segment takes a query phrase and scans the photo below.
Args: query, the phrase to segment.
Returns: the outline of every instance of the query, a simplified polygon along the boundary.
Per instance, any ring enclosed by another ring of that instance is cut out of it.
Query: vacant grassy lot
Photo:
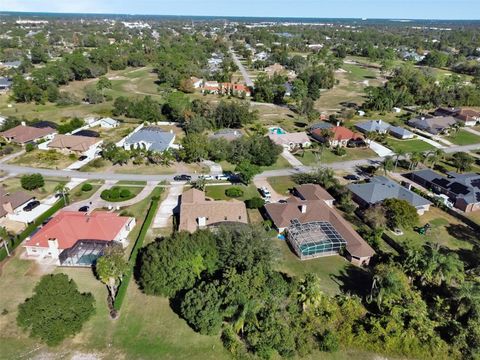
[[[480,136],[471,133],[465,130],[461,129],[457,132],[457,133],[446,137],[446,139],[453,143],[457,145],[467,145],[480,143]]]
[[[149,175],[162,174],[187,173],[208,173],[209,171],[208,167],[197,164],[174,163],[169,166],[146,164],[135,165],[131,162],[124,165],[113,165],[108,161],[100,159],[97,159],[82,167],[79,171],[86,172],[101,172],[131,174],[142,174]]]
[[[312,166],[325,164],[337,162],[356,160],[371,158],[375,158],[378,156],[372,150],[367,148],[361,149],[354,149],[346,148],[347,153],[343,156],[339,156],[334,154],[330,149],[325,149],[321,152],[316,152],[311,150],[307,150],[304,152],[300,152],[294,155],[305,165]]]
[[[400,151],[407,153],[416,152],[423,152],[432,150],[434,147],[426,142],[419,139],[401,140],[394,139],[392,138],[388,138],[387,143],[387,147],[391,148],[396,153]]]
[[[2,189],[11,193],[17,191],[24,191],[30,194],[38,199],[42,199],[48,196],[53,194],[56,186],[60,183],[66,184],[68,181],[64,178],[52,178],[44,177],[45,183],[44,188],[37,189],[30,191],[24,190],[21,186],[21,176],[17,176],[13,177],[10,177],[4,180],[2,180],[0,185]]]
[[[11,160],[9,163],[18,165],[38,167],[38,168],[57,169],[63,169],[77,161],[77,156],[73,155],[66,155],[62,153],[55,150],[42,150],[36,149],[32,151],[24,154]]]
[[[290,189],[292,189],[296,184],[292,179],[290,176],[282,176],[278,177],[271,177],[267,178],[268,183],[269,183],[276,192],[283,195],[284,194],[288,194]]]
[[[476,238],[478,243],[478,237],[473,231],[460,221],[452,216],[435,207],[431,207],[431,210],[420,217],[420,227],[428,223],[432,226],[425,236],[414,230],[404,230],[404,235],[400,236],[394,236],[390,231],[389,235],[395,240],[416,247],[420,247],[428,242],[433,243],[437,243],[453,250],[462,249],[471,249]]]
[[[214,200],[229,200],[236,199],[242,201],[249,199],[255,196],[260,196],[259,192],[254,185],[245,186],[245,185],[240,184],[236,185],[214,185],[205,187],[206,196],[211,198]],[[228,197],[225,193],[226,189],[237,187],[243,190],[244,193],[243,196],[236,198],[232,198]]]

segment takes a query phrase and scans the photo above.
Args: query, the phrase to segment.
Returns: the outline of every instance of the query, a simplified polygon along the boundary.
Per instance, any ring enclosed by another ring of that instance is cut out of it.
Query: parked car
[[[350,175],[346,175],[344,178],[344,179],[349,180],[356,181],[360,180],[360,177],[356,175],[352,174],[348,174]]]
[[[269,200],[271,198],[271,194],[269,190],[266,187],[262,187],[258,190],[260,190],[260,192],[264,199]]]
[[[201,175],[200,174],[199,179],[203,179],[208,181],[209,180],[214,180],[214,177],[210,175]]]
[[[174,177],[174,180],[177,181],[190,181],[192,177],[190,175],[182,174],[183,175],[178,175]]]
[[[81,212],[88,212],[89,210],[89,206],[83,206],[81,207],[80,207],[78,211]]]
[[[78,158],[79,161],[83,161],[87,159],[89,157],[85,155],[83,155]]]
[[[215,178],[216,180],[223,181],[228,181],[230,179],[229,176],[225,175],[226,174],[222,174],[220,175],[216,175]]]
[[[28,212],[32,210],[40,205],[40,202],[38,200],[34,200],[27,204],[23,209],[23,210]]]

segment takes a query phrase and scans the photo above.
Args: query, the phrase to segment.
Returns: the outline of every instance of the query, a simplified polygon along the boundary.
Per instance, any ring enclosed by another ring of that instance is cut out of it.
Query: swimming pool
[[[270,133],[280,135],[286,134],[286,131],[279,127],[272,127],[270,128],[269,129]]]

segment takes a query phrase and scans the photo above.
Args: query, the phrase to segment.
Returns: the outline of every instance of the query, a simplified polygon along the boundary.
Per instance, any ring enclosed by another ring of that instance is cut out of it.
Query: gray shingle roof
[[[397,135],[401,137],[405,136],[409,136],[414,135],[413,133],[406,129],[402,127],[396,126],[392,126],[389,128],[389,132],[393,134]]]
[[[386,123],[381,120],[371,120],[369,121],[363,122],[355,124],[356,128],[363,132],[384,132],[388,130],[390,126],[390,124]]]
[[[414,118],[408,121],[408,124],[413,127],[426,131],[432,134],[437,134],[447,128],[457,123],[457,120],[451,116],[437,116],[435,117],[426,117]]]
[[[358,184],[352,184],[348,185],[348,189],[358,197],[367,203],[372,205],[390,198],[395,198],[408,201],[413,207],[419,207],[431,204],[432,203],[428,200],[407,189],[399,184],[383,176],[378,176],[371,179],[370,183]]]
[[[318,129],[329,129],[334,127],[334,125],[330,123],[321,121],[310,126],[309,130],[312,131]]]
[[[174,138],[174,134],[169,132],[165,132],[158,128],[152,127],[145,127],[136,132],[132,134],[125,140],[125,144],[131,145],[136,144],[140,142],[144,142],[151,143],[150,150],[155,151],[161,152],[167,150],[171,142]]]

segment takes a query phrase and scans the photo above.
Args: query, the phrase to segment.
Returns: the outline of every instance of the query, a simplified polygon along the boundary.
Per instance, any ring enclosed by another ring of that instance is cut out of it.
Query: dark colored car
[[[40,202],[36,200],[35,200],[33,201],[32,201],[26,205],[23,209],[23,210],[28,212],[33,210],[35,208],[40,205]]]
[[[178,175],[174,177],[174,180],[177,181],[189,181],[191,180],[191,176],[183,174],[182,175]]]
[[[83,206],[81,207],[80,207],[78,211],[81,212],[88,212],[89,208],[89,206]]]
[[[360,177],[356,175],[352,174],[348,174],[350,175],[346,175],[344,178],[347,180],[357,181],[360,180]]]

